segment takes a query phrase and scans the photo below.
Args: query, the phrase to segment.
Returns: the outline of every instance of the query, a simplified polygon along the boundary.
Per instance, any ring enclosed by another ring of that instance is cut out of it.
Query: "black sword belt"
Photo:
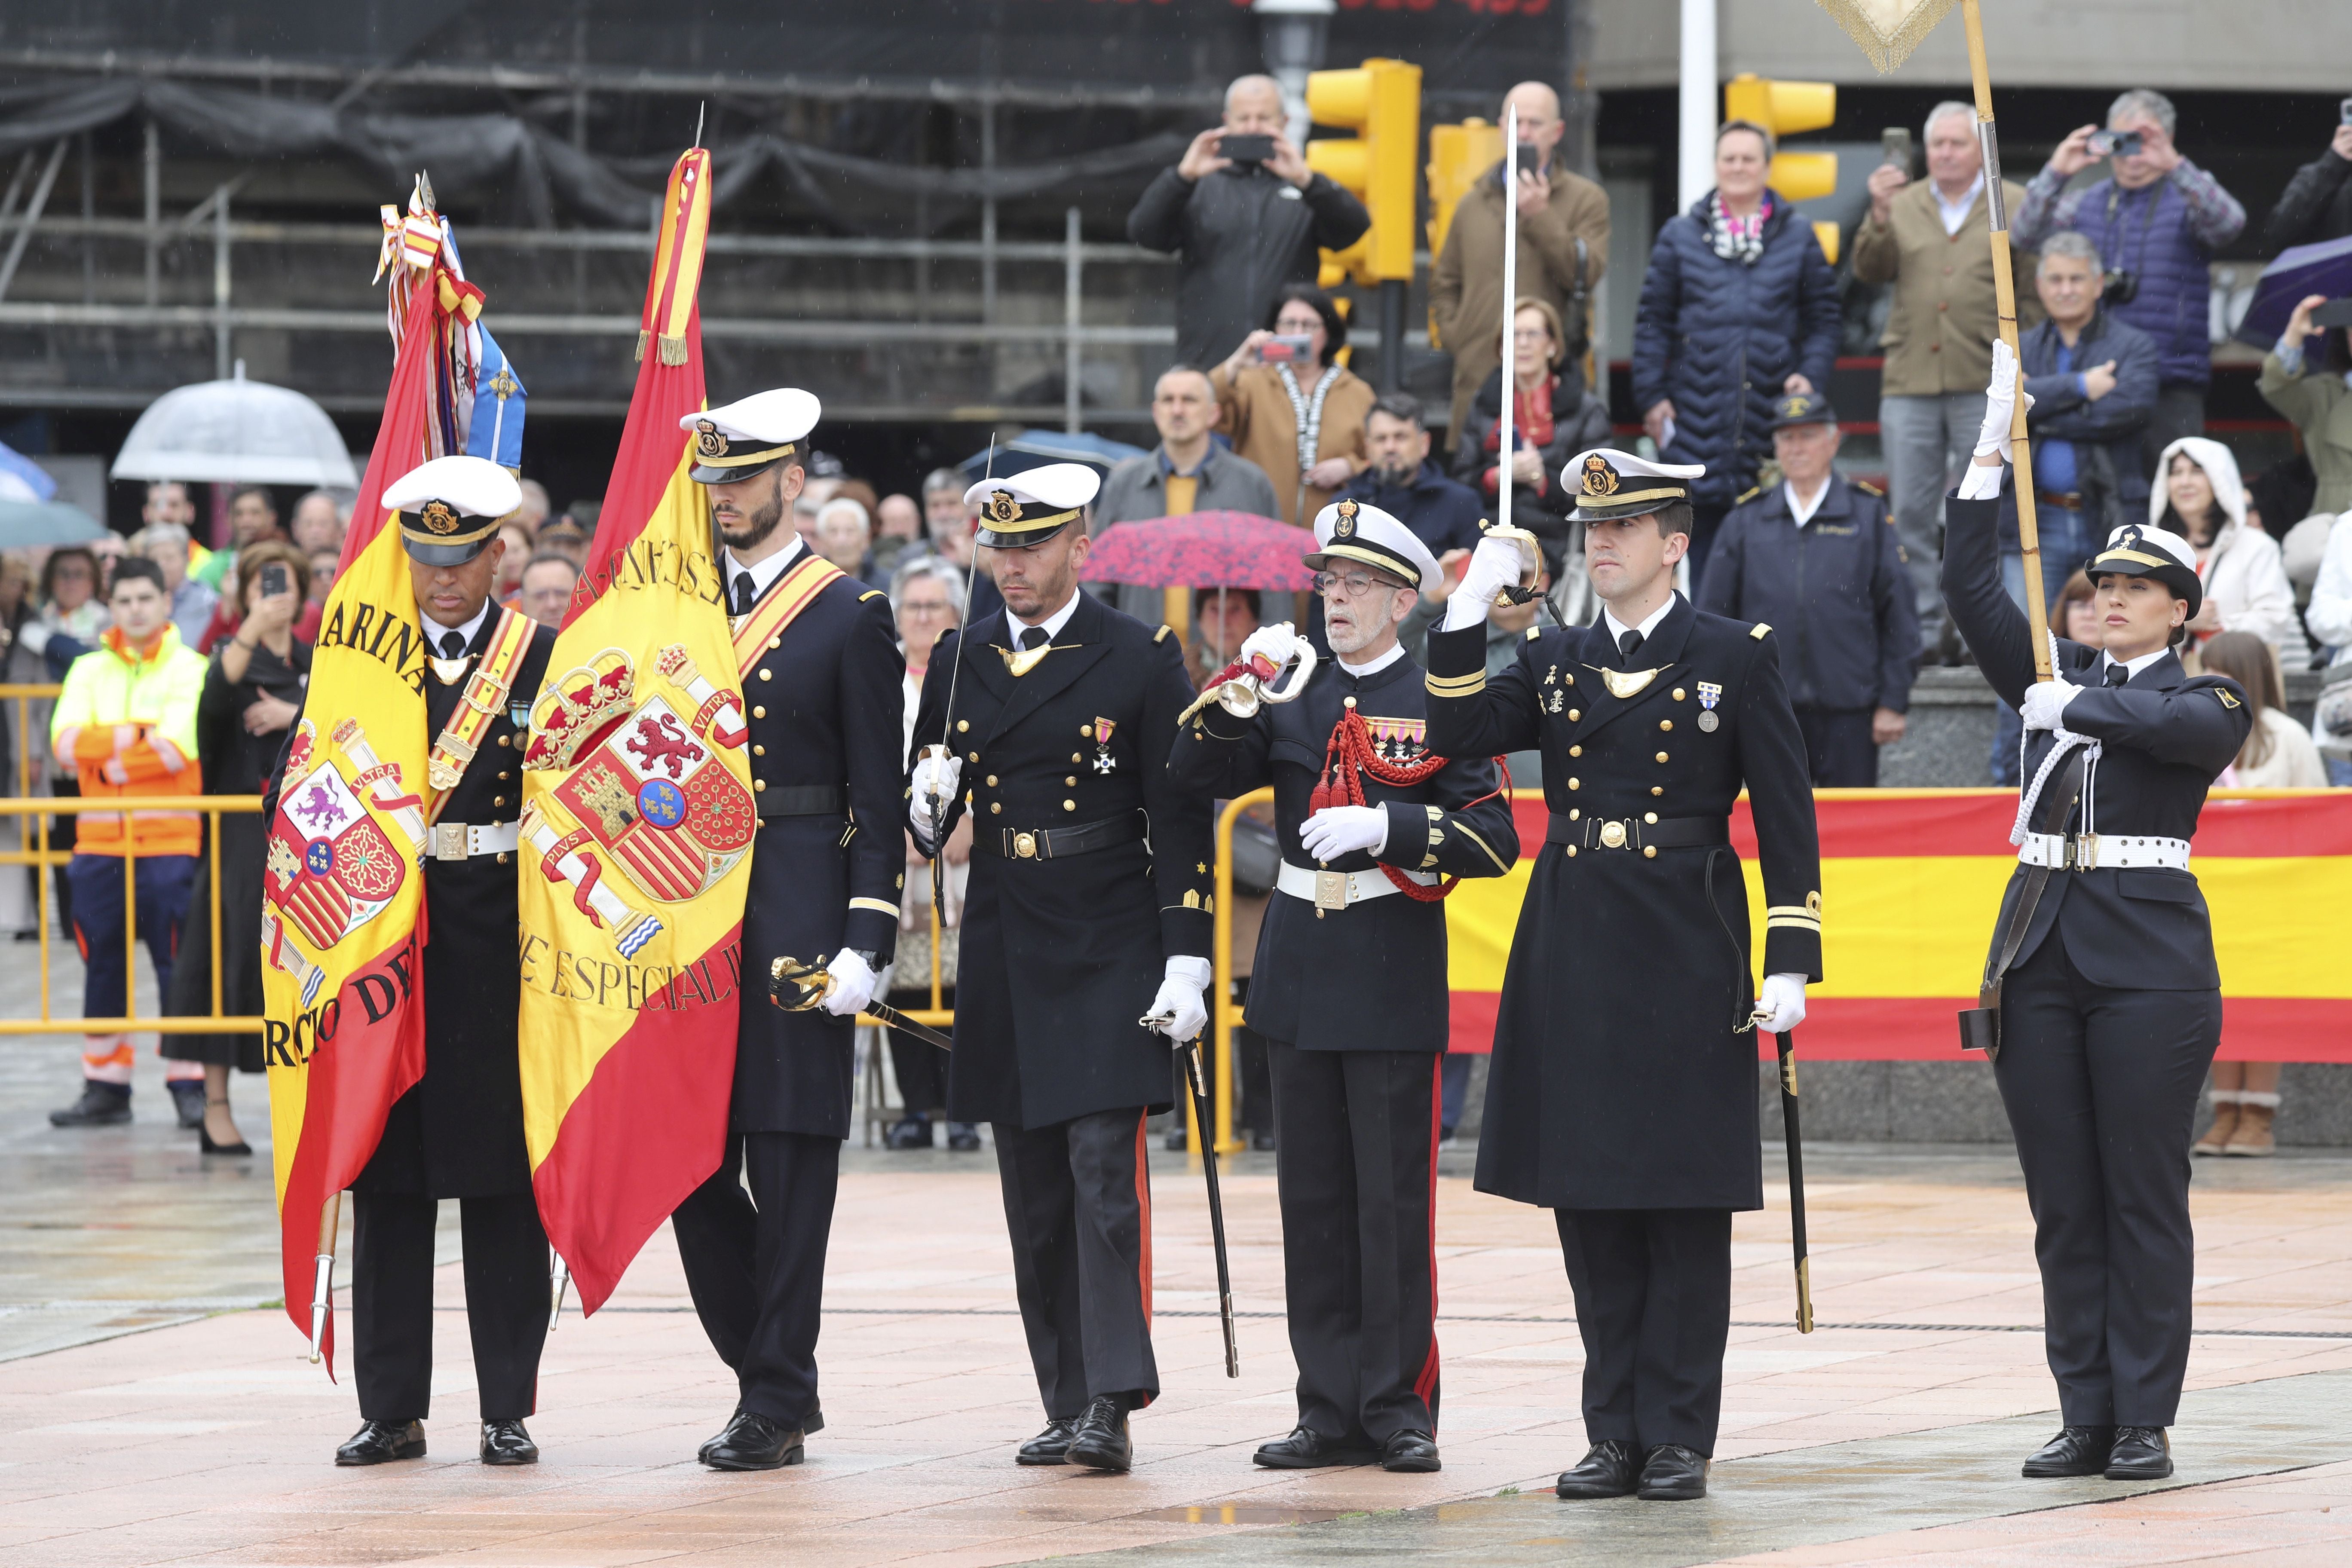
[[[845,789],[837,784],[772,786],[757,792],[758,816],[762,822],[781,818],[842,814],[845,809]]]
[[[1050,828],[1019,829],[1008,827],[976,832],[973,843],[974,851],[1011,858],[1053,858],[1088,853],[1145,838],[1145,813],[1139,808],[1115,817],[1093,822]]]
[[[1547,842],[1570,846],[1572,853],[1579,850],[1623,850],[1646,853],[1661,848],[1720,847],[1730,844],[1728,817],[1660,818],[1653,813],[1637,816],[1612,818],[1580,813],[1576,817],[1557,814],[1549,816]]]

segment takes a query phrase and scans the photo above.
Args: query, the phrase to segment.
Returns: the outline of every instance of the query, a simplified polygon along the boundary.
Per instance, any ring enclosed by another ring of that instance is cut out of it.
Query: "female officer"
[[[2025,1462],[2023,1475],[2147,1479],[2171,1475],[2168,1439],[2189,1354],[2193,1247],[2187,1194],[2191,1118],[2221,1033],[2221,1004],[2209,914],[2189,865],[2191,837],[2210,784],[2234,758],[2252,721],[2244,693],[2226,678],[2189,676],[2172,650],[2203,598],[2191,546],[2172,532],[2140,524],[2117,528],[2089,566],[2105,648],[2054,638],[2056,679],[2036,682],[2027,618],[2000,584],[1995,537],[2013,392],[2014,358],[1996,344],[1988,409],[1973,463],[1949,504],[1942,585],[1950,612],[1994,690],[2024,715],[2019,866],[2002,900],[1979,1012],[1963,1015],[1963,1044],[1988,1046],[2012,1126],[2032,1213],[2044,1292],[2046,1355],[2059,1387],[2063,1430]]]

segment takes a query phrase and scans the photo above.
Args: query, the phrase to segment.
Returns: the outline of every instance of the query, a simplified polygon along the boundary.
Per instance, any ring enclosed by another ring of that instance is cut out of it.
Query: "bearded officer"
[[[975,822],[949,1095],[952,1119],[992,1121],[1021,1311],[1049,1426],[1018,1452],[1019,1463],[1129,1469],[1128,1415],[1155,1398],[1160,1382],[1150,1341],[1150,1210],[1144,1119],[1168,1102],[1170,1044],[1192,1040],[1204,1025],[1213,913],[1210,797],[1172,779],[1165,763],[1191,691],[1178,641],[1078,591],[1090,541],[1080,519],[1098,483],[1092,468],[1061,463],[974,485],[966,496],[1005,607],[943,637],[929,661],[917,721],[908,816],[927,854],[968,810]]]
[[[1558,1481],[1560,1497],[1700,1498],[1717,1427],[1730,1297],[1731,1214],[1762,1206],[1755,1026],[1783,1032],[1802,1021],[1806,981],[1821,978],[1818,843],[1802,736],[1782,682],[1772,629],[1696,612],[1672,584],[1690,541],[1689,482],[1704,471],[1599,448],[1578,455],[1560,476],[1586,528],[1585,563],[1604,613],[1589,627],[1529,631],[1512,664],[1487,677],[1485,623],[1489,604],[1532,566],[1518,538],[1483,539],[1429,647],[1429,746],[1450,757],[1541,748],[1549,826],[1525,899],[1501,994],[1475,1186],[1555,1210],[1586,1357],[1582,1403],[1592,1451]],[[1747,895],[1728,820],[1742,786],[1748,790],[1767,901],[1763,994],[1752,995]]]
[[[680,420],[695,439],[692,479],[706,488],[724,549],[719,558],[749,714],[752,785],[760,816],[743,922],[743,975],[729,1137],[719,1168],[672,1215],[690,1292],[712,1344],[739,1378],[739,1405],[725,1427],[698,1451],[702,1462],[723,1470],[769,1469],[802,1462],[805,1436],[823,1428],[815,1362],[824,1258],[852,1104],[854,1020],[893,953],[904,861],[898,833],[903,666],[887,599],[814,554],[789,523],[821,405],[814,395],[787,387]],[[819,1012],[785,1013],[768,1003],[766,977],[772,960],[782,955],[825,960],[835,984]]]
[[[466,1305],[481,1415],[479,1455],[484,1464],[527,1465],[539,1458],[523,1421],[534,1412],[538,1367],[548,1321],[548,1244],[533,1194],[524,1134],[519,1059],[520,978],[515,965],[484,959],[511,951],[518,922],[519,744],[555,641],[555,632],[490,601],[504,549],[497,523],[521,503],[518,480],[494,462],[466,455],[432,459],[385,488],[382,502],[396,512],[429,659],[424,694],[432,784],[442,793],[424,865],[425,1074],[390,1110],[375,1152],[353,1183],[353,1365],[363,1426],[336,1455],[339,1466],[424,1457],[432,1375],[434,1239],[439,1200],[460,1200]]]
[[[1316,572],[1331,654],[1297,699],[1239,719],[1212,700],[1179,735],[1169,766],[1179,781],[1224,798],[1272,784],[1284,860],[1258,944],[1246,1020],[1270,1045],[1290,1339],[1298,1370],[1297,1429],[1255,1454],[1259,1466],[1300,1468],[1378,1462],[1389,1471],[1436,1471],[1439,1384],[1433,1211],[1438,1068],[1449,1037],[1444,896],[1456,878],[1504,876],[1519,854],[1511,809],[1490,757],[1448,759],[1425,745],[1426,679],[1398,640],[1399,626],[1444,574],[1425,544],[1402,522],[1377,508],[1344,500],[1318,515],[1306,563]],[[1286,623],[1252,633],[1240,654],[1285,667],[1302,641]]]

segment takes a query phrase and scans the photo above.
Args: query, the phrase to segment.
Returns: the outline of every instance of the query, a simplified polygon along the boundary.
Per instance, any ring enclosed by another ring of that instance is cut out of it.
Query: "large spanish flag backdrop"
[[[740,924],[756,824],[736,662],[707,503],[689,476],[690,438],[678,421],[704,407],[705,385],[695,301],[709,205],[709,154],[694,149],[674,166],[643,321],[638,378],[586,573],[557,642],[526,749],[520,862],[521,1068],[527,1142],[541,1217],[591,1312],[604,1301],[646,1237],[717,1165],[723,1151],[737,1034]]]
[[[1811,988],[1799,1050],[1811,1059],[1963,1059],[1953,1015],[1974,1002],[2002,889],[2017,861],[2008,837],[2017,803],[2014,790],[1878,790],[1817,791],[1822,863],[1824,984]],[[2352,907],[2352,791],[2214,791],[2200,817],[2191,861],[2210,910],[2224,996],[2223,1059],[2352,1062],[2352,965],[2337,952],[2328,912]],[[1454,1051],[1490,1049],[1497,996],[1534,855],[1543,843],[1547,816],[1540,792],[1519,792],[1514,798],[1524,857],[1507,878],[1464,881],[1447,900]],[[1753,827],[1744,797],[1733,819],[1733,838],[1745,861],[1755,951],[1762,952],[1762,898]],[[1760,1037],[1759,1055],[1772,1055],[1770,1037]]]
[[[301,714],[286,756],[278,810],[269,826],[262,930],[265,1034],[287,1312],[307,1333],[324,1203],[348,1187],[374,1152],[389,1107],[424,1074],[422,859],[429,809],[424,649],[406,555],[381,497],[388,484],[430,457],[451,342],[462,342],[481,305],[481,292],[459,279],[439,249],[440,220],[419,205],[410,257],[393,277],[400,336],[383,413],[320,627]],[[332,1315],[320,1346],[332,1372]]]

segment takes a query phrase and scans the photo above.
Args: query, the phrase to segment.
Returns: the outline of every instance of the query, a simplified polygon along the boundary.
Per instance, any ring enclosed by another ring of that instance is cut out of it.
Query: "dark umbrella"
[[[2298,302],[2314,294],[2337,299],[2352,296],[2352,237],[2289,248],[2267,265],[2260,276],[2254,298],[2234,333],[2237,340],[2265,351],[2275,344]]]
[[[1275,519],[1231,510],[1210,510],[1161,519],[1120,522],[1108,527],[1096,539],[1081,574],[1082,580],[1132,584],[1144,587],[1210,586],[1297,593],[1312,586],[1312,574],[1299,558],[1314,545],[1312,532]]]

